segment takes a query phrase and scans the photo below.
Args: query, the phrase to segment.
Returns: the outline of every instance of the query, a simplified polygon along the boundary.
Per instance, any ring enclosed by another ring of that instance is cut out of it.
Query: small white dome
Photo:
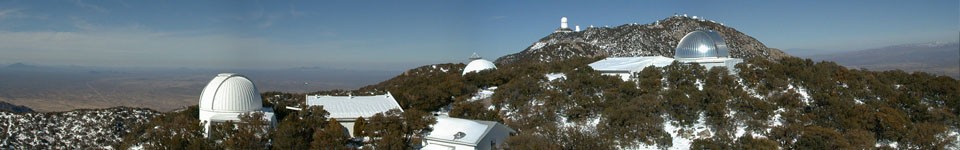
[[[221,73],[211,80],[201,93],[199,108],[202,110],[216,112],[242,112],[257,111],[262,109],[262,101],[259,92],[253,82],[247,78],[241,75],[230,73]]]
[[[471,72],[478,72],[484,70],[492,69],[496,69],[496,68],[495,64],[489,61],[482,59],[476,59],[467,64],[463,71],[462,75],[464,75]]]

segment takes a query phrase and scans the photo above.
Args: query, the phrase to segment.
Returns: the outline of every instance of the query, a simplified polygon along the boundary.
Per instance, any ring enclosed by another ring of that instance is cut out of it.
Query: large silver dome
[[[680,40],[675,50],[675,59],[706,58],[729,57],[729,51],[725,41],[721,35],[718,32],[710,30],[697,30],[699,31],[694,31],[687,34]]]

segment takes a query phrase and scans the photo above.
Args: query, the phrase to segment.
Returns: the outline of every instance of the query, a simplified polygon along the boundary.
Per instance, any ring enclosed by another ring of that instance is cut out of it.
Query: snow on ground
[[[440,70],[443,72],[448,72],[449,70],[449,69],[441,67],[440,66]],[[431,65],[432,69],[437,69],[438,68],[437,65]]]
[[[753,97],[755,98],[762,99],[763,97],[757,93],[755,89],[749,88],[744,84],[745,82],[742,78],[737,80],[740,85],[740,89],[741,88],[748,93]],[[665,81],[660,81],[663,82]]]
[[[885,146],[893,148],[896,148],[898,146],[898,142],[893,141],[889,141],[883,140],[885,141],[880,141],[875,144],[875,147],[881,147]]]
[[[539,42],[535,43],[533,46],[532,45],[530,49],[533,50],[539,49],[546,45],[547,44],[542,42]]]
[[[114,108],[87,110],[78,110],[67,112],[43,113],[18,113],[0,112],[0,132],[0,137],[8,137],[0,139],[0,147],[19,149],[30,147],[42,149],[72,149],[89,148],[112,149],[111,145],[119,143],[123,134],[136,124],[143,123],[161,113],[147,109],[116,107]]]
[[[556,79],[565,79],[566,77],[564,73],[547,73],[549,74],[545,74],[545,75],[548,80],[548,81],[552,81]]]
[[[470,101],[475,101],[490,98],[494,94],[494,90],[498,89],[496,88],[498,87],[491,87],[487,88],[481,88],[474,96],[467,100]]]
[[[695,83],[696,87],[697,85],[698,90],[703,91],[703,89],[704,83],[699,79],[697,79]]]
[[[805,88],[797,86],[792,85],[794,84],[789,84],[788,86],[788,90],[793,89],[795,89],[796,92],[801,95],[801,99],[804,104],[804,105],[808,105],[812,103],[812,100],[808,92]]]
[[[129,150],[142,150],[144,149],[142,145],[137,145],[130,147]]]
[[[560,121],[559,127],[578,127],[576,126],[585,127],[595,127],[599,124],[600,120],[602,117],[602,115],[597,115],[599,116],[589,118],[582,122],[575,121],[571,121],[566,117],[561,115],[560,117],[559,115],[559,123]],[[582,128],[585,129],[587,128]]]
[[[947,137],[953,137],[954,139],[953,144],[954,145],[946,147],[949,149],[960,149],[960,129],[953,129],[953,130],[947,133]]]
[[[689,149],[693,141],[689,139],[685,138],[683,138],[680,134],[682,128],[673,125],[673,121],[667,120],[665,120],[663,124],[663,129],[671,135],[672,139],[672,147],[668,148],[673,150],[680,149]]]
[[[774,111],[774,116],[767,122],[773,127],[778,126],[782,126],[783,122],[783,120],[781,114],[782,113],[786,111],[784,108],[780,108]],[[769,128],[768,129],[769,131]]]
[[[692,142],[697,139],[709,138],[713,136],[714,131],[706,125],[706,118],[704,113],[701,112],[699,120],[690,127],[683,127],[675,125],[675,121],[664,119],[664,122],[662,123],[664,131],[668,132],[672,138],[672,146],[665,149],[676,150],[685,150],[690,149]],[[643,150],[652,149],[661,149],[653,145],[648,145],[641,143],[634,148],[636,149],[645,149]],[[663,118],[668,118],[668,117],[664,115]]]

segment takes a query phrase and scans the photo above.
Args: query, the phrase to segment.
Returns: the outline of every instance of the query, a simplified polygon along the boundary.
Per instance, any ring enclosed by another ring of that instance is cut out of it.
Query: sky
[[[256,69],[310,67],[365,70],[403,70],[427,64],[465,62],[474,51],[489,60],[520,51],[556,29],[562,16],[568,17],[571,25],[615,26],[632,23],[651,23],[677,13],[700,16],[723,23],[757,39],[770,47],[782,49],[788,52],[829,52],[865,49],[900,44],[940,41],[953,42],[960,41],[960,2],[954,0],[932,1],[740,1],[730,2],[722,1],[477,1],[455,0],[391,1],[344,0],[322,1],[260,1],[230,0],[196,1],[166,0],[146,1],[106,0],[93,1],[77,0],[48,1],[44,0],[0,0],[0,65],[21,62],[29,64],[119,67],[232,68]]]

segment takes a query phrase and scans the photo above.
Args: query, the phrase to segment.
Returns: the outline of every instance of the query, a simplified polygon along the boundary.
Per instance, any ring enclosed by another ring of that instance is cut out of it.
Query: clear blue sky
[[[45,65],[117,66],[132,67],[251,68],[287,68],[307,66],[338,68],[402,70],[426,64],[466,61],[471,53],[476,52],[489,59],[520,51],[557,28],[560,16],[570,17],[570,23],[585,26],[614,26],[631,23],[648,23],[679,13],[701,16],[724,23],[756,38],[771,47],[789,50],[806,49],[837,51],[871,48],[897,44],[939,41],[956,42],[960,33],[960,5],[957,0],[931,1],[864,1],[860,2],[812,1],[785,2],[781,1],[603,1],[471,1],[449,0],[409,1],[183,1],[134,1],[116,0],[88,1],[2,0],[0,4],[0,64],[20,62]]]

